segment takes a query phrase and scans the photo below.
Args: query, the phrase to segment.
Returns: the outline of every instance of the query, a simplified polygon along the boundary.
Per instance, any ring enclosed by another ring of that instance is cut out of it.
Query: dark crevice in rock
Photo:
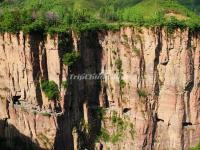
[[[90,32],[84,33],[81,35],[80,42],[78,46],[79,49],[81,54],[81,61],[79,65],[78,64],[79,73],[94,74],[100,74],[101,70],[102,49],[102,48],[99,43],[98,34],[98,33],[94,31],[95,32]],[[88,108],[93,107],[99,108],[99,97],[101,90],[101,81],[99,80],[84,80],[84,82],[76,81],[80,91],[80,97],[76,100],[79,100],[79,106],[83,107],[82,104],[86,102],[87,102],[88,106]],[[78,129],[78,133],[80,136],[79,141],[80,139],[80,149],[84,149],[93,150],[95,147],[96,138],[97,134],[100,130],[101,126],[101,121],[97,116],[97,109],[88,109],[88,124],[90,127],[89,134],[86,133],[88,132],[83,132],[79,130]],[[82,115],[84,112],[80,112],[81,114],[79,119],[80,119],[77,123],[81,121]]]
[[[21,96],[13,96],[12,99],[13,104],[20,104],[19,98],[20,100]]]
[[[44,42],[44,38],[45,39],[43,34],[36,34],[32,33],[30,36],[30,46],[31,52],[32,58],[31,56],[31,61],[33,65],[33,78],[36,89],[36,96],[37,102],[41,108],[42,104],[43,106],[42,97],[40,86],[40,81],[39,83],[41,74],[40,61],[39,54],[40,54],[39,50],[40,48],[40,44]]]
[[[164,120],[159,118],[158,117],[157,113],[155,113],[154,118],[154,122],[164,122]]]
[[[139,74],[139,78],[138,85],[139,85],[138,88],[144,88],[146,86],[145,81],[145,68],[146,70],[145,65],[144,53],[143,42],[140,36],[141,51],[140,59],[139,66],[140,70]]]
[[[67,32],[67,33],[58,34],[58,52],[60,60],[60,73],[59,77],[60,83],[60,85],[62,81],[63,69],[63,61],[62,59],[64,54],[68,52],[72,52],[74,49],[73,43],[72,34],[71,32]]]
[[[57,131],[57,140],[55,143],[55,149],[63,150],[68,149],[73,149],[73,143],[78,143],[78,149],[84,149],[93,150],[95,146],[95,141],[97,134],[100,130],[101,126],[101,120],[97,118],[96,113],[97,115],[97,109],[92,108],[99,108],[99,95],[101,91],[101,80],[70,80],[68,77],[68,91],[66,94],[64,107],[65,109],[64,115],[62,116],[62,120],[60,119],[58,117],[58,126],[60,130]],[[78,45],[78,50],[80,51],[81,57],[79,61],[74,64],[69,68],[69,78],[73,73],[73,75],[84,74],[99,74],[101,70],[101,55],[102,49],[99,43],[98,34],[97,32],[89,32],[87,33],[81,33],[80,38]],[[88,118],[88,126],[90,126],[90,130],[84,129],[83,123],[84,121],[84,113],[83,104],[86,103],[88,110],[88,114],[86,114]],[[78,137],[78,141],[73,141],[72,132],[73,128],[77,130]],[[63,133],[63,136],[59,135],[59,133]],[[65,122],[65,124],[62,123]]]
[[[158,99],[160,92],[159,74],[158,67],[160,60],[160,53],[162,49],[162,30],[161,28],[157,28],[156,31],[157,36],[158,40],[158,42],[157,46],[155,50],[154,69],[153,79],[154,83],[154,96],[153,94],[154,101],[151,107],[152,111],[152,112],[156,112],[157,111],[158,103]],[[154,123],[152,130],[152,142],[151,149],[153,149],[155,142],[154,143],[156,134],[157,127],[157,123],[160,121],[164,122],[164,120],[159,118],[158,117],[157,113],[155,113],[153,116],[153,125]]]
[[[191,126],[194,125],[190,122],[183,122],[182,125],[185,126]]]
[[[191,91],[194,85],[194,62],[193,49],[191,41],[192,43],[192,37],[193,37],[190,31],[188,35],[187,52],[186,50],[187,54],[185,60],[186,58],[186,67],[187,75],[186,73],[187,81],[185,88],[185,92],[186,91],[192,92]]]
[[[130,111],[132,109],[130,108],[124,108],[123,111],[123,113],[126,113]]]
[[[41,56],[41,69],[40,67],[41,71],[40,69],[41,73],[40,75],[41,75],[43,79],[48,80],[48,75],[47,60],[47,53],[46,55],[47,51],[46,53],[45,41],[41,41],[41,43],[40,52],[39,52]]]
[[[104,105],[107,109],[109,106],[109,100],[108,99],[107,90],[105,86],[103,89],[103,97],[104,101]]]
[[[18,45],[20,45],[20,33],[18,33],[20,32],[16,33],[17,41]]]

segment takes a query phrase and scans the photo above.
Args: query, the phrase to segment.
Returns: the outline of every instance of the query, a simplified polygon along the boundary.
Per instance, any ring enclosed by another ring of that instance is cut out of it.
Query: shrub
[[[137,89],[138,96],[141,97],[145,98],[149,95],[148,94],[145,89]]]
[[[140,56],[140,49],[139,49],[135,47],[134,46],[133,51],[136,55],[136,56]]]
[[[178,20],[174,17],[170,17],[170,18],[166,23],[168,33],[172,34],[175,30],[176,29],[178,28],[183,29],[185,26],[184,22]]]
[[[111,118],[112,123],[116,128],[115,132],[111,135],[111,140],[113,144],[114,142],[114,144],[119,141],[123,139],[125,132],[128,127],[128,122],[123,120],[122,118],[118,117],[116,112],[113,112],[113,114]]]
[[[41,83],[41,87],[45,94],[48,98],[50,100],[58,100],[59,98],[59,94],[58,85],[53,81],[42,80]]]
[[[101,130],[99,134],[98,135],[97,139],[98,141],[101,140],[105,142],[109,142],[110,141],[110,137],[109,133],[106,129],[102,128],[101,129]]]
[[[118,20],[118,16],[116,12],[116,8],[115,10],[114,6],[106,6],[108,7],[104,7],[100,9],[100,16],[104,19],[110,20],[113,21],[117,21]]]
[[[76,52],[70,52],[72,53],[68,53],[64,54],[63,59],[63,63],[66,65],[70,66],[74,64],[80,57],[80,54]]]
[[[18,10],[10,11],[7,10],[5,11],[4,12],[0,19],[1,19],[0,26],[0,30],[4,32],[6,31],[9,32],[18,32],[20,29],[21,20],[20,15]]]
[[[111,122],[113,126],[114,129],[112,133],[110,135],[109,133],[106,129],[102,128],[101,127],[101,131],[98,133],[97,138],[98,141],[101,140],[105,142],[110,142],[114,144],[120,141],[124,138],[126,131],[128,130],[131,135],[132,139],[134,139],[135,132],[133,124],[131,123],[127,120],[122,119],[121,117],[117,116],[117,112],[114,111],[111,117]]]
[[[120,81],[120,85],[121,89],[125,88],[126,84],[126,83],[122,78]]]
[[[51,114],[47,112],[43,112],[45,113],[42,113],[42,115],[47,117],[51,117]]]
[[[200,145],[199,143],[196,147],[188,149],[191,150],[200,150]]]
[[[122,71],[122,61],[119,59],[118,58],[115,62],[116,67],[120,73],[121,69]]]
[[[74,10],[72,16],[72,24],[77,25],[84,24],[82,23],[87,23],[91,22],[92,17],[89,13],[88,10],[84,9],[82,10]]]
[[[41,32],[41,33],[45,31],[45,21],[42,19],[38,19],[33,22],[29,24],[22,26],[22,30],[26,33],[37,32]]]
[[[96,115],[98,119],[103,120],[106,113],[106,109],[102,107],[98,107],[96,111]]]
[[[62,87],[65,89],[67,89],[68,85],[68,81],[67,80],[62,82]]]
[[[120,92],[122,95],[122,90],[126,85],[125,81],[122,79],[123,75],[122,65],[122,61],[119,59],[118,58],[115,62],[116,67],[118,71],[119,82],[120,86]]]
[[[130,129],[129,133],[131,134],[132,139],[134,139],[135,133],[135,129],[133,124],[131,122],[130,124]]]
[[[113,134],[112,134],[111,138],[111,142],[114,144],[121,140],[123,135],[121,134],[123,133],[115,133]]]

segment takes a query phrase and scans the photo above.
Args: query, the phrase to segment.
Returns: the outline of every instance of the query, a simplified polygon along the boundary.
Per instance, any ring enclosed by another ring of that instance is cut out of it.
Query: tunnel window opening
[[[130,108],[124,108],[123,111],[123,113],[126,113],[130,111],[132,109]]]
[[[164,122],[164,120],[162,119],[157,118],[156,121],[159,122],[159,121]]]
[[[109,106],[109,102],[107,92],[105,87],[103,90],[105,103],[105,107],[108,108]]]
[[[159,121],[164,122],[164,120],[159,118],[157,113],[155,113],[155,121],[157,122],[161,122]]]
[[[22,97],[20,96],[13,96],[12,98],[13,104],[15,104],[20,105],[20,101],[18,100]]]
[[[182,125],[185,126],[189,126],[194,125],[190,122],[183,122]]]

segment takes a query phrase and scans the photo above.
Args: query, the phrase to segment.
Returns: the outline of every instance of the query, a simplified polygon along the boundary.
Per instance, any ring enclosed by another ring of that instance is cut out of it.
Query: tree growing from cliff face
[[[67,80],[62,82],[62,87],[65,89],[67,89],[68,85],[68,81]]]
[[[121,141],[126,137],[126,133],[129,133],[131,135],[132,139],[133,140],[134,140],[135,134],[135,130],[134,126],[130,121],[128,118],[122,118],[118,116],[117,112],[113,111],[112,114],[111,118],[108,118],[111,120],[112,126],[112,131],[110,130],[104,129],[106,128],[101,128],[100,132],[97,135],[97,141],[103,141],[103,142],[115,144]]]
[[[120,94],[122,98],[123,90],[122,92],[123,88],[125,88],[126,84],[124,80],[123,79],[123,72],[122,65],[122,61],[119,57],[115,62],[115,65],[117,69],[119,81],[120,89]]]
[[[63,59],[63,63],[66,65],[70,66],[74,64],[80,57],[80,54],[76,52],[70,52],[72,53],[68,53],[64,54]]]
[[[50,101],[51,100],[58,100],[59,98],[59,93],[58,86],[54,81],[42,80],[41,83],[41,87],[43,91]]]

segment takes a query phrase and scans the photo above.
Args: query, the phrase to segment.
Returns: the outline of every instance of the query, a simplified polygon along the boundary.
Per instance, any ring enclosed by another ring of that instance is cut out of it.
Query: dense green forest
[[[179,0],[179,2],[186,6],[197,13],[198,14],[200,14],[200,1],[198,0]]]
[[[188,27],[192,29],[199,29],[200,25],[200,20],[198,15],[200,7],[199,0],[178,0],[180,1],[172,0],[0,0],[0,32],[15,32],[22,30],[25,32],[48,32],[52,33],[57,32],[63,32],[69,29],[72,29],[80,31],[90,29],[100,29],[104,28],[114,29],[120,26],[126,25],[143,26],[168,26],[171,30],[177,27],[181,28]]]

